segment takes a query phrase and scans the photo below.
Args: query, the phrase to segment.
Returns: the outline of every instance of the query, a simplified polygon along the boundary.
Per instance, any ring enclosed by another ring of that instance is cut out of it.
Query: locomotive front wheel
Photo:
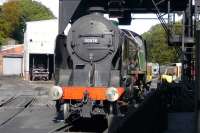
[[[63,110],[64,120],[67,120],[69,116],[69,112],[70,108],[68,103],[64,103],[63,106]]]

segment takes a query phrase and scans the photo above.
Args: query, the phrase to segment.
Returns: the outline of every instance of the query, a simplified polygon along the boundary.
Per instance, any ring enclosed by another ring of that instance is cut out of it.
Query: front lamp
[[[106,99],[111,102],[115,102],[117,99],[118,101],[119,95],[117,88],[113,87],[109,87],[108,89],[107,87],[106,94]]]
[[[50,96],[52,100],[58,100],[62,97],[63,93],[63,91],[61,87],[59,86],[52,86],[54,87],[50,88],[49,96]]]

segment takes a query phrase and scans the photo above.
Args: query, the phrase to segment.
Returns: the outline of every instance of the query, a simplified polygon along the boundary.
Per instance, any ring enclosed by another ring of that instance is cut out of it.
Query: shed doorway
[[[29,60],[30,80],[34,81],[35,80],[52,80],[54,72],[54,55],[52,54],[30,54]]]

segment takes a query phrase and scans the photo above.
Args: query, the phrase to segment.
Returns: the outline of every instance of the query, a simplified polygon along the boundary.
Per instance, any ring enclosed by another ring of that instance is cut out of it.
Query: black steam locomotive
[[[56,66],[55,70],[56,74],[55,79],[56,79],[55,86],[51,88],[50,93],[53,99],[57,101],[56,107],[59,112],[62,104],[64,113],[64,119],[67,120],[71,115],[75,114],[85,118],[90,118],[99,115],[107,118],[109,124],[112,118],[112,116],[125,115],[130,104],[137,104],[146,90],[146,52],[144,40],[137,34],[128,30],[120,30],[112,21],[108,20],[100,13],[96,12],[93,13],[80,18],[72,24],[71,28],[67,36],[63,35],[59,35],[57,38],[55,53],[55,60]]]

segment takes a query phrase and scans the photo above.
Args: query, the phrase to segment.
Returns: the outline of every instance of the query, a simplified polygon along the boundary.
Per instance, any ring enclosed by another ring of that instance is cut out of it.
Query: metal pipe
[[[47,54],[47,71],[49,71],[49,54]]]
[[[170,0],[168,2],[168,28],[169,30],[170,22],[170,18],[171,20],[170,15]]]
[[[168,0],[168,6],[167,4],[168,8],[168,18],[167,31],[168,29],[167,36],[168,42],[169,42],[171,35],[171,33],[173,25],[171,22],[171,14],[170,16],[171,8],[171,4],[170,0]]]
[[[34,55],[33,58],[33,69],[35,66]]]
[[[182,73],[183,71],[182,77],[182,81],[185,81],[185,75],[186,77],[185,72],[185,70],[184,72],[185,68],[185,61],[184,63],[185,57],[185,53],[184,55],[185,51],[185,48],[184,43],[185,45],[184,39],[185,41],[184,37],[185,39],[185,13],[183,10],[182,14],[183,12],[183,18],[182,22],[183,20],[182,24],[183,22],[182,31],[182,48],[181,46],[182,50]]]
[[[192,0],[189,0],[188,11],[188,28],[187,26],[188,30],[188,37],[191,37],[192,35],[192,31],[193,33],[192,28]]]
[[[149,19],[152,20],[153,19],[158,20],[158,18],[152,18],[154,17],[150,18],[139,18],[135,17],[135,18],[134,17],[131,19],[135,20],[133,19],[143,19],[146,20],[144,19],[149,20]],[[164,20],[168,20],[168,18],[163,18]]]

